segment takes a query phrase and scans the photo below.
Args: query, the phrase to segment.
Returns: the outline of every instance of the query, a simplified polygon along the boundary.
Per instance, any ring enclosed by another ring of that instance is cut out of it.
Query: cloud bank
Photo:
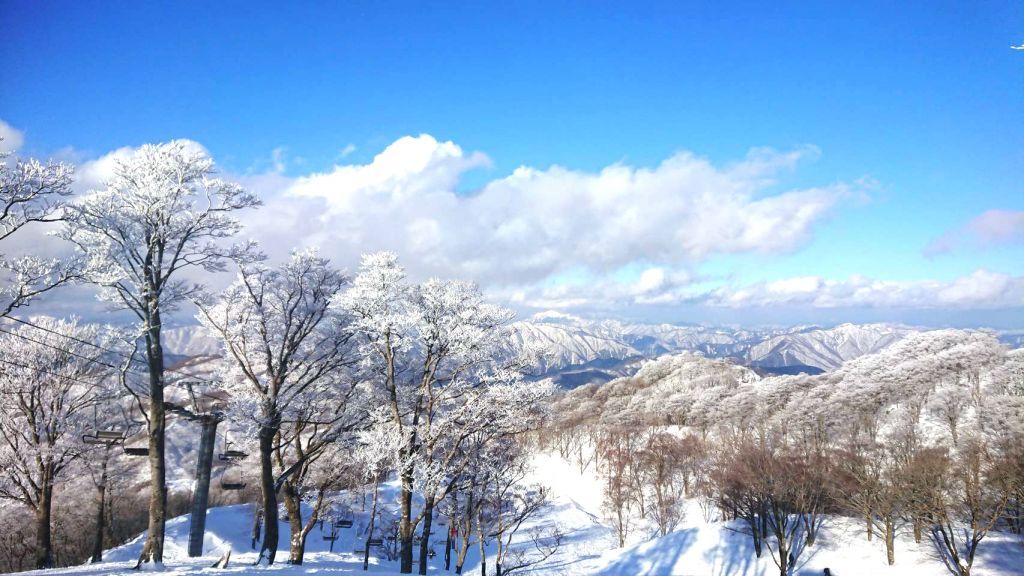
[[[933,280],[913,281],[898,281],[871,279],[861,276],[852,276],[845,280],[829,280],[815,276],[799,277],[760,283],[740,288],[720,288],[697,299],[709,305],[735,308],[783,306],[807,306],[818,308],[860,307],[917,309],[940,308],[963,309],[997,309],[1024,306],[1024,278],[980,269],[970,274],[946,282]]]
[[[813,239],[815,227],[835,212],[844,199],[862,193],[855,182],[786,190],[779,182],[803,160],[818,153],[813,147],[784,152],[757,148],[735,163],[717,164],[688,152],[675,153],[651,168],[614,164],[593,172],[557,166],[542,168],[522,166],[471,191],[459,189],[465,173],[494,166],[489,156],[425,134],[399,138],[366,163],[339,163],[330,169],[299,176],[285,175],[287,157],[278,151],[266,172],[224,175],[263,197],[266,206],[242,215],[247,235],[259,241],[272,258],[283,258],[293,249],[316,245],[339,265],[353,270],[361,253],[379,250],[397,251],[414,277],[453,277],[476,280],[496,299],[525,308],[613,310],[631,306],[670,307],[680,305],[730,309],[796,306],[811,308],[863,308],[988,310],[1024,306],[1024,279],[982,269],[951,281],[874,279],[856,275],[843,280],[807,276],[737,286],[697,274],[700,263],[728,254],[785,254],[799,249]],[[945,236],[994,243],[1021,241],[1024,214],[993,209]],[[103,186],[117,162],[134,151],[127,146],[78,165],[76,188],[80,193]],[[19,138],[21,133],[0,122],[0,129]]]
[[[592,173],[557,166],[541,169],[523,166],[469,194],[456,190],[464,173],[492,165],[482,152],[467,152],[454,143],[424,135],[398,139],[367,164],[335,166],[333,170],[296,178],[272,198],[259,218],[262,229],[271,230],[278,215],[291,231],[300,219],[306,242],[318,244],[351,262],[356,252],[382,249],[395,250],[422,273],[468,277],[490,286],[529,285],[578,268],[602,276],[640,261],[681,270],[715,255],[741,253],[785,253],[801,247],[812,237],[813,229],[851,189],[843,184],[770,193],[778,176],[814,150],[787,152],[756,150],[740,161],[723,167],[686,152],[674,154],[652,169],[616,164]]]

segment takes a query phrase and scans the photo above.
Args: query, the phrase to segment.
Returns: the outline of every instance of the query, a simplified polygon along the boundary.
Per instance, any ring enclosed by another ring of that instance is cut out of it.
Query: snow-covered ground
[[[537,456],[534,479],[550,486],[552,499],[543,516],[522,531],[535,526],[558,526],[566,535],[560,550],[543,564],[532,569],[534,574],[626,576],[647,575],[700,575],[773,576],[779,573],[766,550],[761,559],[755,559],[749,537],[734,530],[740,526],[725,522],[706,522],[697,502],[690,502],[686,519],[678,530],[662,538],[650,538],[648,533],[635,533],[631,545],[616,549],[612,531],[601,519],[601,485],[592,466],[582,474],[576,465],[551,455]],[[178,517],[168,522],[164,569],[171,573],[223,573],[244,574],[275,573],[284,576],[303,574],[356,574],[362,572],[361,555],[354,552],[360,541],[366,516],[356,511],[354,527],[341,529],[332,553],[318,528],[310,532],[304,566],[287,566],[288,523],[280,522],[282,547],[275,567],[252,567],[256,555],[249,544],[254,509],[251,504],[216,508],[209,511],[203,558],[187,559],[188,516]],[[793,575],[821,575],[827,566],[835,575],[948,576],[931,543],[915,544],[908,534],[901,535],[896,545],[896,565],[887,567],[882,540],[867,541],[861,524],[841,517],[828,519],[815,545],[800,552]],[[1008,534],[992,533],[983,541],[972,573],[977,576],[1024,575],[1024,539]],[[87,576],[128,572],[143,543],[142,536],[105,554],[105,563],[43,572]],[[398,574],[397,563],[372,555],[370,571],[375,574]],[[431,561],[429,573],[443,573],[444,537],[438,537],[432,546],[439,552]],[[479,574],[479,559],[474,545],[465,567],[465,574]],[[210,568],[228,547],[233,551],[227,570]],[[393,483],[381,491],[384,502],[393,501],[397,492]]]

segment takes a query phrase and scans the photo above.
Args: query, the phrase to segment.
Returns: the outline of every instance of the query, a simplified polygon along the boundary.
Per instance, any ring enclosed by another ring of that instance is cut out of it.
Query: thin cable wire
[[[122,359],[130,360],[129,356],[122,352],[116,351],[85,340],[44,327],[25,320],[9,316],[3,318],[9,320],[49,333],[72,340],[121,357]],[[215,384],[218,382],[192,374],[173,369],[164,368],[164,372],[170,373],[185,377],[182,381],[186,380],[190,380],[202,382],[210,384]],[[145,372],[135,372],[140,375],[149,375]],[[172,385],[178,382],[168,382]],[[110,366],[116,369],[116,367]]]
[[[75,357],[113,369],[117,369],[117,367],[111,364],[102,361],[95,358],[91,358],[74,352],[53,344],[31,338],[25,335],[10,331],[0,328],[0,332],[12,336],[59,351]]]
[[[29,370],[72,381],[87,386],[97,386],[99,382],[87,382],[71,376],[60,374],[36,367],[34,367],[4,359],[5,358],[0,358],[0,362],[10,365]]]

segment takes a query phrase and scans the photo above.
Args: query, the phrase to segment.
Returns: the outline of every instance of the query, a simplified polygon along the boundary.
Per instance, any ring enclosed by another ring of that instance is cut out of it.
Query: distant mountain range
[[[833,370],[850,360],[879,351],[911,333],[927,329],[887,323],[861,324],[842,324],[829,328],[810,326],[783,328],[730,328],[689,325],[634,323],[610,319],[592,320],[557,312],[543,312],[513,324],[508,353],[513,354],[529,349],[540,351],[539,365],[533,377],[540,378],[551,377],[562,387],[571,388],[594,382],[603,382],[634,373],[645,360],[686,351],[712,358],[724,358],[763,374],[796,373],[817,373]],[[196,326],[165,330],[165,348],[176,363],[197,365],[220,354],[218,341]],[[1000,332],[1000,339],[1015,349],[1024,343],[1024,331]]]

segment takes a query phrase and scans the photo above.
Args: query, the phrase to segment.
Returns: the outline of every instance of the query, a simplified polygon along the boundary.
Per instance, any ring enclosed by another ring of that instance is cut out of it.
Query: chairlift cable
[[[0,328],[0,333],[6,334],[65,353],[72,356],[113,369],[117,369],[117,367],[111,364],[102,361],[95,358],[91,358],[43,341],[33,339],[25,335],[10,331]]]
[[[11,361],[0,357],[0,362],[24,369],[31,370],[41,373],[60,378],[88,386],[94,386],[98,385],[98,382],[87,382],[67,375],[63,375],[40,368],[30,366]]]
[[[67,338],[86,345],[118,356],[124,359],[131,359],[125,353],[110,349],[88,341],[41,326],[25,320],[10,316],[7,316],[2,318],[15,322],[46,332],[62,337]],[[172,369],[165,368],[164,372],[176,374],[193,380],[213,384],[218,382],[206,379],[196,375]],[[135,372],[141,375],[147,375],[143,372]],[[176,384],[176,382],[169,382],[168,384]]]

